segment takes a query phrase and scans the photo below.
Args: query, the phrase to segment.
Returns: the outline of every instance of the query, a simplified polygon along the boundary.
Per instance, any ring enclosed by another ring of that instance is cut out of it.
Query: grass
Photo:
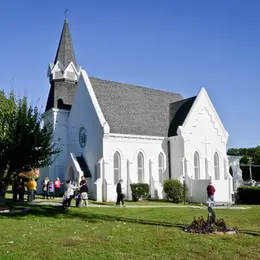
[[[216,209],[217,218],[224,218],[229,226],[239,228],[240,233],[234,236],[228,235],[223,236],[188,234],[182,231],[182,226],[191,222],[194,216],[207,216],[207,212],[203,209],[179,208],[91,208],[73,208],[66,210],[56,207],[37,205],[25,205],[30,208],[30,213],[13,213],[9,215],[0,216],[0,260],[11,260],[16,259],[23,260],[52,259],[56,260],[75,259],[95,259],[99,260],[134,259],[161,259],[165,260],[172,259],[251,259],[260,259],[260,206],[255,206],[246,210]]]

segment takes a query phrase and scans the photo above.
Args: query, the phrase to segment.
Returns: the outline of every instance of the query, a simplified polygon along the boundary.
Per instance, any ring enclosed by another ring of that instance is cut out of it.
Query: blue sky
[[[8,91],[12,88],[20,95],[27,95],[32,103],[44,107],[49,89],[49,84],[46,76],[48,64],[53,62],[64,20],[64,10],[69,9],[68,17],[77,61],[91,76],[160,89],[180,93],[185,97],[196,95],[201,87],[205,87],[229,134],[229,147],[246,147],[260,145],[259,127],[260,67],[260,1],[252,0],[224,0],[214,1],[192,0],[188,1],[163,0],[159,1],[147,0],[123,0],[67,1],[63,0],[51,1],[25,1],[10,0],[1,2],[0,30],[1,34],[0,63],[1,74],[0,81],[0,88]]]

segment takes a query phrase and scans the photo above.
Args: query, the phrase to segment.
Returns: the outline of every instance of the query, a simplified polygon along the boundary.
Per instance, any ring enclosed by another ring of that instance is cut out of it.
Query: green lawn
[[[163,260],[172,259],[251,259],[260,259],[260,207],[256,206],[246,210],[216,209],[217,218],[224,218],[229,226],[236,227],[241,231],[238,235],[230,236],[188,234],[182,231],[181,226],[190,223],[194,216],[207,216],[207,212],[203,209],[179,208],[92,208],[85,209],[73,208],[66,210],[56,207],[49,207],[32,204],[30,214],[16,214],[0,216],[0,260],[11,259],[27,260],[48,259],[89,259],[104,259],[108,260],[125,259],[150,259],[159,259]]]

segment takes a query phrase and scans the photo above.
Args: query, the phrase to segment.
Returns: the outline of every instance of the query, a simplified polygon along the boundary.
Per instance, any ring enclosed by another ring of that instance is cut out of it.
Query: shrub
[[[184,227],[184,231],[187,232],[195,233],[206,234],[217,232],[224,232],[224,233],[232,231],[236,231],[235,229],[231,228],[227,228],[227,226],[224,220],[222,219],[217,220],[215,223],[211,223],[207,220],[203,220],[205,219],[202,217],[197,218],[199,219],[194,218],[193,223],[192,221],[191,225],[187,226]]]
[[[179,203],[183,201],[184,201],[184,194],[186,198],[187,196],[187,188],[185,185],[185,189],[182,183],[180,181],[171,179],[172,180],[166,180],[164,183],[163,187],[164,191],[169,199],[170,199],[175,203]]]
[[[134,201],[138,201],[140,199],[148,199],[149,195],[149,184],[141,183],[134,183],[136,184],[131,184],[132,197]]]
[[[237,189],[237,199],[239,204],[260,204],[260,187],[256,186],[242,186]]]

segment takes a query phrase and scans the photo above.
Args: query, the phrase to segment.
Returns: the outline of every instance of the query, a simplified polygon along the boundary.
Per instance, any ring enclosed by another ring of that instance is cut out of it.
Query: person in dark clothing
[[[24,181],[20,176],[18,183],[18,191],[17,189],[19,196],[19,201],[24,201],[25,188]]]
[[[117,200],[116,205],[119,206],[120,206],[120,202],[122,202],[122,206],[125,207],[124,202],[124,195],[122,191],[122,185],[121,185],[123,181],[121,178],[118,183],[116,188],[117,196]]]
[[[80,186],[84,184],[85,183],[86,183],[85,177],[83,176],[81,177]]]
[[[13,181],[12,191],[13,193],[13,201],[17,201],[18,190],[19,184],[19,179],[20,178],[16,177],[15,178]]]
[[[85,179],[81,181],[81,184],[79,192],[80,192],[80,202],[79,204],[81,208],[83,205],[83,201],[86,207],[88,207],[88,187],[86,183]]]
[[[216,191],[214,186],[213,186],[211,182],[210,181],[208,187],[207,185],[207,190],[208,200],[210,201],[214,201],[214,195],[215,191]]]
[[[49,196],[49,178],[47,177],[42,181],[41,185],[42,184],[43,199],[45,199],[47,197],[48,200]]]

